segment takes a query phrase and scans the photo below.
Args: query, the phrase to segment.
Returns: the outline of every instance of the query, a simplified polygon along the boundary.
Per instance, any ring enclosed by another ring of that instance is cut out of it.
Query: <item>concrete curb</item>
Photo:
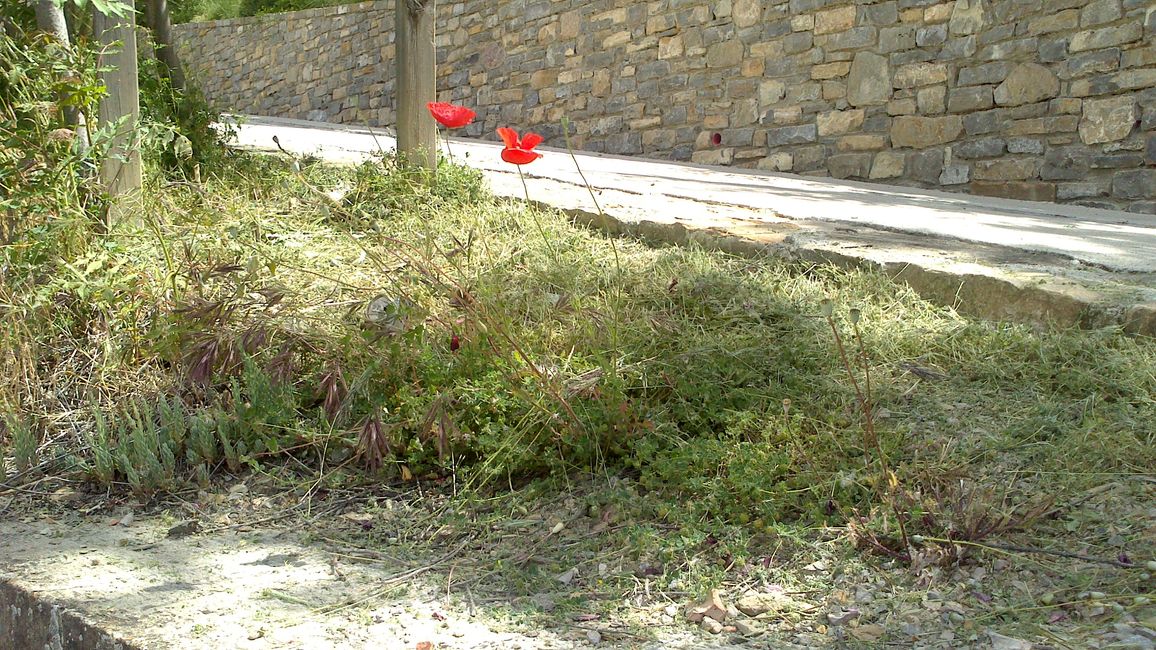
[[[0,648],[7,650],[144,650],[139,647],[107,633],[90,623],[79,613],[65,606],[49,603],[43,597],[25,590],[5,580],[0,580]]]

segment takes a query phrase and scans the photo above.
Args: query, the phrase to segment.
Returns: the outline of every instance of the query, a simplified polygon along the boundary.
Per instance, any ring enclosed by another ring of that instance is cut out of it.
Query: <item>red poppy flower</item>
[[[532,150],[545,139],[541,136],[530,131],[520,138],[515,130],[508,128],[502,127],[497,129],[498,134],[504,142],[505,146],[501,154],[502,160],[515,165],[523,165],[533,162],[544,155]]]
[[[427,107],[434,119],[445,127],[453,129],[464,127],[472,122],[477,114],[474,111],[466,107],[444,102],[429,102]]]

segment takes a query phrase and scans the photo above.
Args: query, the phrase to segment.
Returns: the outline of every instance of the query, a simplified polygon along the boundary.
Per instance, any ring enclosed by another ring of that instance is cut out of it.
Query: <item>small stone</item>
[[[755,622],[751,621],[740,620],[734,621],[733,625],[737,633],[743,636],[757,636],[763,632],[762,628]]]
[[[1122,96],[1103,99],[1089,99],[1083,103],[1083,117],[1079,125],[1080,139],[1086,144],[1097,144],[1121,140],[1128,136],[1139,118],[1135,100],[1132,96]]]
[[[988,635],[992,645],[992,650],[1032,650],[1033,644],[1030,642],[1002,635],[992,631],[988,631]]]
[[[586,636],[589,642],[593,645],[598,645],[602,640],[602,636],[600,632],[596,630],[589,630],[586,632]]]
[[[844,611],[838,608],[836,608],[826,614],[827,622],[831,625],[837,627],[842,626],[859,617],[860,613],[858,609],[851,609]]]
[[[686,614],[687,620],[693,623],[702,622],[709,619],[720,623],[719,631],[721,632],[721,623],[727,618],[727,608],[721,597],[720,593],[717,589],[711,591],[709,596],[700,603],[688,607]]]
[[[704,618],[701,623],[702,629],[712,634],[719,634],[723,631],[724,627],[722,623],[712,618]]]

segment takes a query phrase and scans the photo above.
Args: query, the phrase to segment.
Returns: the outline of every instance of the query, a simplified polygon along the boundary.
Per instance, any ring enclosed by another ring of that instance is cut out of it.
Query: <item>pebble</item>
[[[712,618],[707,617],[702,620],[701,625],[702,629],[712,634],[720,634],[723,630],[723,624]]]

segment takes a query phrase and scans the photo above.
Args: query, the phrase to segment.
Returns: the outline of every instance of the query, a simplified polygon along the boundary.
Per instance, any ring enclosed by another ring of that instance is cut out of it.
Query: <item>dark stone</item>
[[[769,129],[767,132],[767,145],[772,147],[813,142],[817,141],[817,126],[813,124],[809,125],[793,126]]]
[[[832,177],[840,179],[849,178],[868,178],[874,154],[865,153],[851,153],[849,154],[839,154],[830,156],[827,160],[828,169]]]
[[[1039,45],[1039,61],[1045,63],[1055,63],[1064,61],[1068,55],[1068,39],[1063,38],[1044,41]]]
[[[954,156],[964,159],[994,158],[1003,154],[1005,150],[1005,144],[1004,140],[997,138],[986,138],[963,143],[953,148]]]
[[[1112,154],[1108,154],[1093,156],[1091,160],[1091,167],[1095,169],[1117,169],[1134,167],[1138,167],[1144,165],[1144,156],[1138,153],[1116,153]]]
[[[1056,197],[1056,185],[1052,183],[1046,183],[1034,181],[973,181],[970,186],[973,193],[978,195],[1025,200],[1054,202]]]
[[[1118,172],[1113,178],[1112,195],[1124,199],[1145,199],[1156,198],[1156,169],[1141,169]]]
[[[1040,177],[1044,180],[1081,180],[1086,178],[1091,163],[1089,151],[1081,148],[1053,148],[1044,155],[1044,164],[1041,170]]]
[[[973,113],[963,116],[963,122],[964,128],[968,135],[977,135],[995,132],[1000,130],[1007,124],[1007,119],[1004,113],[997,109]]]
[[[945,158],[943,149],[929,149],[908,154],[905,163],[905,176],[912,179],[931,185],[937,185],[943,171]]]
[[[1145,157],[1147,164],[1156,165],[1156,134],[1152,134],[1148,136],[1145,149]]]

